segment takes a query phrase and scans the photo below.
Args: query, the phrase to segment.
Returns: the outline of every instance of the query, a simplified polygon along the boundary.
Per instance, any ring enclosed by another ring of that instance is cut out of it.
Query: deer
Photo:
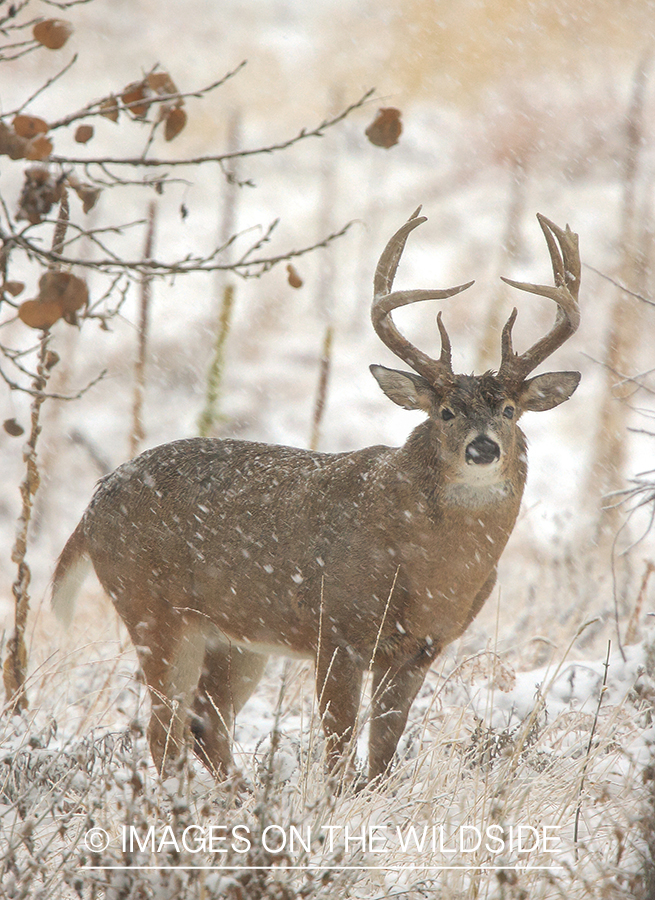
[[[426,220],[419,208],[385,245],[375,272],[371,320],[378,337],[411,371],[369,366],[381,389],[394,404],[426,414],[401,447],[378,445],[348,452],[331,453],[232,439],[191,437],[148,449],[99,481],[94,496],[59,557],[53,579],[53,606],[59,617],[70,624],[76,595],[91,566],[129,632],[149,691],[151,708],[147,734],[153,761],[161,774],[191,745],[198,758],[220,781],[234,775],[231,736],[235,718],[256,687],[270,654],[312,659],[329,772],[335,772],[352,751],[364,678],[371,675],[367,782],[383,778],[390,769],[413,702],[435,658],[468,628],[495,587],[498,563],[517,520],[527,474],[526,439],[518,424],[522,412],[550,410],[572,397],[581,373],[568,371],[529,375],[575,333],[579,323],[580,260],[577,234],[537,215],[550,255],[554,285],[539,285],[503,279],[509,286],[553,300],[557,311],[553,327],[521,355],[512,348],[515,307],[500,334],[501,362],[497,372],[463,376],[453,372],[450,340],[440,313],[436,316],[441,345],[439,358],[431,358],[400,333],[390,313],[408,304],[452,298],[474,282],[443,290],[391,290],[408,236]]]

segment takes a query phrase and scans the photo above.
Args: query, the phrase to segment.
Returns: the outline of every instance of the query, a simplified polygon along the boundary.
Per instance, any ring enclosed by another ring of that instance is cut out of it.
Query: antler
[[[425,216],[419,216],[420,206],[405,224],[392,236],[380,257],[374,277],[374,298],[371,310],[371,317],[376,333],[391,351],[418,373],[433,383],[453,375],[451,359],[451,347],[449,338],[441,319],[441,313],[436,317],[441,339],[441,354],[438,360],[431,358],[413,345],[398,331],[389,314],[396,308],[420,301],[435,299],[445,299],[455,295],[472,285],[473,281],[449,289],[441,290],[412,290],[391,292],[396,272],[407,238],[412,231],[427,220]]]
[[[557,313],[554,325],[548,333],[521,355],[514,353],[512,343],[512,329],[518,313],[515,307],[502,331],[501,342],[501,363],[498,376],[505,379],[521,381],[578,330],[580,315],[578,303],[581,269],[577,235],[567,226],[564,231],[542,215],[536,214],[544,234],[550,254],[555,284],[551,286],[524,283],[502,278],[504,282],[515,288],[553,299],[557,305]]]

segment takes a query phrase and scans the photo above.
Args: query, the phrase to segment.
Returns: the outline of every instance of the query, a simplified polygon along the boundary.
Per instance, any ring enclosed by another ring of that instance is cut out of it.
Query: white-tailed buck
[[[416,212],[388,242],[375,271],[372,322],[379,337],[413,372],[370,366],[381,388],[394,403],[428,415],[399,449],[381,446],[334,454],[234,440],[191,438],[150,449],[101,480],[88,508],[62,552],[54,577],[54,607],[66,619],[90,561],[134,641],[151,696],[150,748],[158,769],[178,754],[190,730],[196,755],[221,779],[232,770],[230,735],[235,717],[253,691],[271,653],[314,659],[317,695],[332,766],[343,756],[356,722],[364,673],[373,672],[368,777],[373,780],[389,768],[413,701],[434,658],[467,628],[493,590],[498,561],[515,524],[526,477],[526,441],[517,423],[524,410],[547,411],[571,397],[580,380],[577,371],[527,376],[574,333],[579,323],[578,295],[580,270],[577,235],[538,216],[552,260],[554,287],[506,281],[513,287],[552,299],[558,310],[553,328],[524,353],[513,352],[514,309],[501,334],[501,363],[497,374],[454,375],[449,337],[439,315],[440,358],[430,358],[401,335],[389,316],[394,309],[414,302],[452,297],[470,285],[444,290],[391,291],[395,273],[409,233],[426,220]]]

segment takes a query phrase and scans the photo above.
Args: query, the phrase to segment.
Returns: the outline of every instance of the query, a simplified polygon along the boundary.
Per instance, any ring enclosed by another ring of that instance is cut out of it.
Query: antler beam
[[[525,283],[502,278],[504,282],[515,288],[549,298],[557,303],[557,313],[554,325],[548,333],[522,354],[515,354],[512,344],[512,329],[518,313],[515,307],[503,329],[501,340],[501,363],[498,375],[502,378],[521,381],[576,332],[580,321],[580,312],[578,303],[581,269],[577,235],[568,226],[563,230],[545,217],[537,213],[538,220],[545,237],[550,255],[554,279],[554,286]]]
[[[420,206],[405,224],[392,236],[381,255],[374,275],[374,298],[371,311],[372,322],[376,332],[385,345],[397,356],[418,373],[433,383],[453,375],[450,342],[440,314],[437,319],[441,340],[441,354],[438,360],[430,357],[417,348],[398,331],[391,318],[390,314],[394,309],[420,301],[436,299],[447,299],[470,287],[474,281],[444,290],[425,290],[391,291],[399,262],[408,236],[417,227],[426,221],[426,217],[420,216]]]

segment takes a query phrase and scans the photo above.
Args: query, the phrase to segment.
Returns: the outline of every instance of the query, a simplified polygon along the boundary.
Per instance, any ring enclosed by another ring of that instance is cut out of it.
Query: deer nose
[[[472,464],[486,465],[498,460],[500,456],[500,447],[494,440],[485,435],[480,435],[467,445],[465,452],[466,462]]]

